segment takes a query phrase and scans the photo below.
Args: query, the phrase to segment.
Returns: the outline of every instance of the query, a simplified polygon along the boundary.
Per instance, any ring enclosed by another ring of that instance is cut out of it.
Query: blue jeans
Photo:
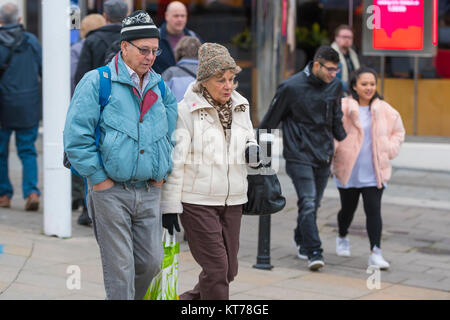
[[[318,209],[329,178],[330,170],[329,166],[325,167],[317,168],[311,166],[293,162],[286,162],[286,171],[292,180],[298,196],[298,213],[297,226],[294,232],[294,238],[297,244],[302,246],[306,251],[309,259],[314,255],[322,254],[321,242],[316,222]]]
[[[32,193],[41,194],[37,187],[38,177],[37,154],[35,146],[35,142],[38,134],[38,126],[27,129],[0,129],[0,196],[8,195],[11,199],[14,191],[8,176],[8,167],[9,145],[11,135],[14,130],[15,132],[16,146],[18,154],[23,166],[22,183],[23,196],[26,198]]]

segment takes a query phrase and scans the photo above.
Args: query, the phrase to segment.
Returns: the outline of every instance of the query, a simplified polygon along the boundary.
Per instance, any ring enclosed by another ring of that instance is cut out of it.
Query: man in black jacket
[[[303,259],[309,259],[309,270],[317,270],[324,266],[321,244],[316,221],[316,215],[330,172],[330,165],[334,151],[334,144],[333,137],[340,142],[347,136],[342,124],[342,114],[340,101],[342,94],[342,86],[336,75],[339,71],[338,67],[339,59],[338,53],[329,46],[321,46],[315,53],[314,60],[308,64],[304,70],[284,81],[278,88],[267,113],[259,127],[261,129],[275,129],[282,121],[283,139],[283,155],[286,160],[286,171],[293,181],[298,197],[298,215],[297,226],[294,232],[294,237],[298,250],[298,256]]]
[[[127,4],[122,0],[107,0],[103,6],[103,14],[106,20],[106,25],[88,33],[82,49],[80,55],[74,80],[75,80],[75,85],[81,80],[85,73],[106,64],[105,60],[108,49],[112,46],[115,41],[119,40],[120,36],[120,32],[122,27],[121,22],[127,16],[128,10]]]

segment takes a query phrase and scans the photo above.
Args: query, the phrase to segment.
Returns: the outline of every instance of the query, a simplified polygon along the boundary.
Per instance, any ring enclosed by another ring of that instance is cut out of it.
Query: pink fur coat
[[[392,166],[390,161],[398,155],[400,148],[405,136],[405,130],[399,113],[385,101],[377,99],[371,104],[373,161],[378,188],[379,188],[390,179],[392,171]],[[339,142],[335,141],[335,152],[332,165],[332,172],[343,185],[347,184],[349,180],[354,166],[362,146],[364,132],[359,119],[359,103],[351,97],[342,98],[343,123],[347,136],[343,141]]]

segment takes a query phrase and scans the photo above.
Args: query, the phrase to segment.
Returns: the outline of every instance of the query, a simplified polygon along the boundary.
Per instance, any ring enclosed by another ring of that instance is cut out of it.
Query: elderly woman
[[[180,299],[188,300],[207,299],[229,299],[229,284],[238,273],[238,260],[239,238],[242,210],[242,205],[247,202],[247,164],[257,165],[259,148],[254,138],[253,128],[250,120],[248,100],[236,92],[235,76],[241,71],[225,47],[214,43],[204,43],[199,50],[199,62],[196,82],[190,85],[183,99],[178,105],[178,115],[177,128],[175,136],[176,144],[173,155],[173,171],[164,185],[161,205],[163,216],[163,226],[173,233],[174,226],[179,232],[178,219],[179,214],[192,255],[202,268],[197,285],[191,290],[180,295]]]

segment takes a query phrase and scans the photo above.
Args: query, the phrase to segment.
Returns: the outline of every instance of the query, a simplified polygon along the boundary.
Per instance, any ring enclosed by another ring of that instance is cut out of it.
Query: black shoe
[[[78,221],[77,221],[79,225],[90,226],[92,223],[92,221],[88,215],[88,213],[87,208],[83,208],[83,210],[81,214],[78,218]]]
[[[309,259],[308,268],[312,271],[316,271],[323,267],[324,265],[324,263],[322,255],[319,253],[313,252],[313,256],[310,258]]]

